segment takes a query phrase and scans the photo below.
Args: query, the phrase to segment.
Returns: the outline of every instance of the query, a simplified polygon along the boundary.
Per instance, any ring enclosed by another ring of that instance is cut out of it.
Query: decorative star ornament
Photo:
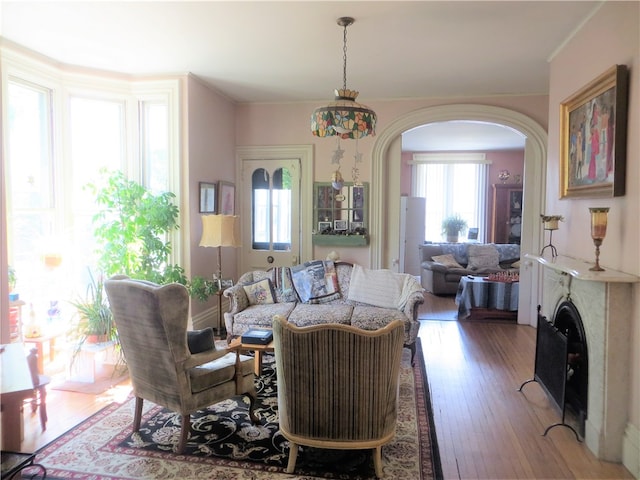
[[[344,155],[345,150],[341,149],[339,145],[333,153],[332,160],[332,164],[340,164],[340,162]]]

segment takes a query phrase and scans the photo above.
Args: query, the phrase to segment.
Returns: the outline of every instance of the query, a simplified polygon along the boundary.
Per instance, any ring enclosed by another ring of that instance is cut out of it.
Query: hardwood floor
[[[430,320],[421,320],[420,336],[427,372],[444,478],[453,479],[633,479],[622,465],[598,461],[584,444],[578,443],[570,430],[560,427],[552,429],[546,437],[541,436],[547,426],[557,422],[560,418],[536,383],[526,385],[522,393],[517,391],[521,383],[532,377],[535,346],[535,328],[502,322],[456,322],[453,297],[433,297],[428,295],[420,316]],[[130,385],[126,382],[103,395],[95,395],[49,390],[48,399],[49,420],[47,430],[41,433],[38,416],[26,409],[24,451],[36,451],[110,402],[123,399],[130,391]]]
[[[421,320],[420,337],[425,361],[444,476],[449,479],[633,479],[632,475],[622,465],[597,460],[583,443],[578,443],[572,431],[563,427],[553,428],[544,438],[542,434],[546,428],[560,420],[559,414],[550,403],[541,387],[535,382],[527,384],[520,393],[518,387],[532,377],[535,352],[535,328],[504,322],[455,322],[453,297],[434,297],[427,294],[427,299],[421,309],[421,317],[436,318],[440,316],[448,320]]]

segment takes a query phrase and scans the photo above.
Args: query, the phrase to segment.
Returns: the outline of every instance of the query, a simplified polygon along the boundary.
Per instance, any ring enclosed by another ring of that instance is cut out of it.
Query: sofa
[[[377,330],[396,320],[402,320],[404,327],[404,345],[411,350],[413,359],[419,327],[417,318],[419,305],[424,301],[423,288],[413,276],[380,269],[376,270],[345,262],[315,260],[293,267],[279,267],[264,271],[250,271],[241,275],[236,285],[225,290],[223,295],[230,300],[229,311],[224,313],[228,342],[254,328],[262,329],[271,328],[274,316],[279,314],[298,327],[335,323],[354,326],[366,330]]]
[[[436,244],[438,243],[420,245],[421,271],[421,285],[428,292],[438,295],[456,295],[461,277],[469,275],[486,275],[503,271],[519,272],[520,245],[516,244],[449,243]]]

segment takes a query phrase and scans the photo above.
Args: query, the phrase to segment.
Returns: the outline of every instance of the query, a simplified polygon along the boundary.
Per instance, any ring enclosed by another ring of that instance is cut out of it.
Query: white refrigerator
[[[422,197],[413,197],[401,196],[400,225],[400,234],[399,271],[416,276],[420,276],[420,265],[421,261],[419,249],[419,245],[423,245],[425,238],[425,222],[426,200]]]

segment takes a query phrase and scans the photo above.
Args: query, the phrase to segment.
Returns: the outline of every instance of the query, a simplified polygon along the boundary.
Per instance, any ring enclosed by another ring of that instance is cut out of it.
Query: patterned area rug
[[[39,451],[35,461],[45,466],[51,477],[84,480],[141,479],[291,479],[330,478],[353,480],[375,478],[371,450],[353,450],[347,451],[304,448],[299,452],[295,474],[284,474],[288,458],[288,443],[278,430],[276,373],[273,356],[267,355],[264,360],[263,374],[257,379],[258,400],[256,412],[261,423],[253,426],[248,417],[248,399],[239,395],[192,415],[192,432],[183,455],[171,452],[179,438],[179,415],[146,401],[141,431],[131,434],[134,403],[132,397],[122,404],[113,403]],[[442,478],[421,349],[419,345],[414,368],[410,366],[410,353],[405,349],[401,368],[399,416],[395,438],[382,449],[385,478],[426,479]]]

